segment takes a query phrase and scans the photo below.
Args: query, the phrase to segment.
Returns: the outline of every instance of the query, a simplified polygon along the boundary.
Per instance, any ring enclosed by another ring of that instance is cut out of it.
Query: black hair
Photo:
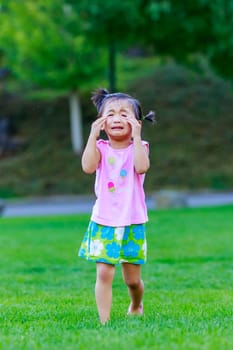
[[[141,120],[147,120],[151,122],[155,122],[155,112],[151,111],[147,114],[148,115],[143,116],[141,106],[138,100],[127,94],[119,92],[115,93],[109,93],[109,91],[108,90],[104,88],[100,88],[94,92],[91,99],[96,108],[99,115],[100,115],[104,106],[106,101],[112,99],[117,99],[115,100],[122,99],[128,99],[131,104],[133,108],[135,113],[136,119]]]

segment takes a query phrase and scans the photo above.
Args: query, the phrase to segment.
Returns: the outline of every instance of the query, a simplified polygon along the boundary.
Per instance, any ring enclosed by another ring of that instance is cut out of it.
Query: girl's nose
[[[121,120],[121,116],[120,115],[116,113],[115,115],[114,113],[113,120],[113,121],[117,121],[117,122]]]

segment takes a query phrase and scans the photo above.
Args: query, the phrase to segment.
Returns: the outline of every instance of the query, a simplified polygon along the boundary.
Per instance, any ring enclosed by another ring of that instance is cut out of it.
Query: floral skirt
[[[147,246],[146,239],[145,224],[135,224],[123,227],[116,227],[104,226],[91,221],[90,221],[79,251],[79,256],[95,262],[102,262],[112,264],[123,263],[123,262],[135,264],[143,264],[146,262]]]

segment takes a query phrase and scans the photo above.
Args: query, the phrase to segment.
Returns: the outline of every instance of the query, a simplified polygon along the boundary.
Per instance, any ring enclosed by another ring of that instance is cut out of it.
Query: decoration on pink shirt
[[[108,162],[110,165],[114,165],[115,161],[115,158],[114,157],[110,157],[108,158]]]
[[[115,191],[115,187],[113,182],[108,182],[108,188],[110,192],[114,192]]]
[[[121,169],[120,171],[120,175],[123,179],[124,178],[127,176],[127,170],[125,169]]]

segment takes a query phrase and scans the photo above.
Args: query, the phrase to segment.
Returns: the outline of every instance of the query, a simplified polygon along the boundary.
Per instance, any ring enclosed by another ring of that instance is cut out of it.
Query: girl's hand
[[[126,121],[127,119],[127,122],[131,125],[132,131],[132,138],[134,138],[138,136],[141,137],[141,128],[142,126],[141,121],[137,120],[134,115],[127,116]]]
[[[106,116],[102,117],[104,116],[98,118],[92,123],[91,130],[90,134],[96,138],[97,139],[99,137],[100,133],[100,131],[104,129],[106,118]]]

